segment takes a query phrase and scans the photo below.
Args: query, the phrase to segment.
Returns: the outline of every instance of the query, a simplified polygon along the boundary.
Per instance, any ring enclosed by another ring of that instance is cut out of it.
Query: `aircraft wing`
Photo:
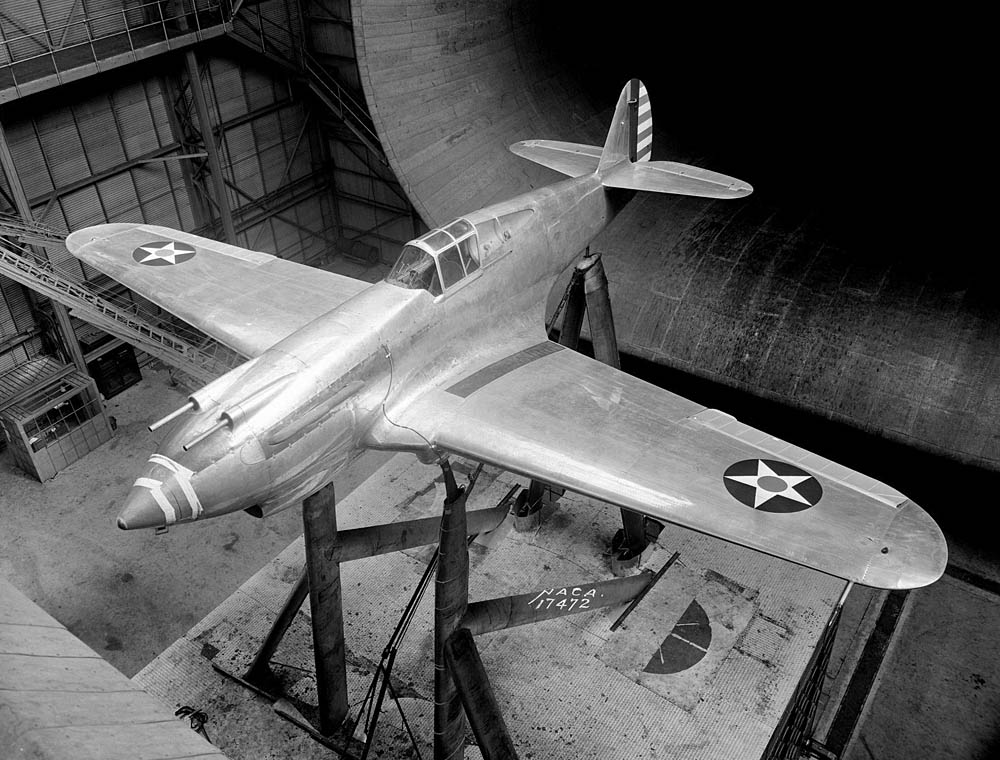
[[[440,448],[503,468],[866,585],[888,588],[910,588],[930,584],[943,573],[948,551],[938,526],[919,506],[884,484],[743,424],[727,414],[704,407],[551,342],[543,342],[498,359],[390,413],[393,422],[416,430]]]
[[[70,233],[65,242],[71,254],[238,352],[253,358],[291,333],[370,286],[366,282],[168,228],[142,224],[104,224]]]

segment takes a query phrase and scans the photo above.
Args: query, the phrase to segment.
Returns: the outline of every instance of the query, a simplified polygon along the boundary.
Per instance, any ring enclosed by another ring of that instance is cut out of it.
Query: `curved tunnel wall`
[[[705,160],[697,147],[665,131],[667,109],[678,106],[667,87],[654,88],[643,70],[637,71],[649,87],[657,132],[653,158],[693,161],[748,180],[757,188],[751,199],[733,203],[641,194],[595,242],[608,270],[621,348],[625,352],[966,463],[1000,472],[1000,438],[993,429],[1000,410],[1000,308],[972,269],[956,271],[932,255],[914,255],[913,249],[847,242],[793,193],[779,194],[740,167]],[[596,105],[576,72],[579,62],[563,56],[540,33],[538,4],[526,2],[388,2],[353,0],[352,8],[361,80],[381,139],[392,166],[417,210],[430,225],[558,179],[556,174],[511,155],[506,146],[520,139],[547,138],[602,144],[616,91],[605,93],[606,104]],[[601,56],[601,48],[580,43],[579,56]]]
[[[603,143],[606,128],[582,92],[534,40],[531,16],[515,4],[491,2],[444,2],[386,3],[354,0],[352,7],[356,48],[363,87],[374,122],[391,165],[415,207],[428,224],[442,224],[456,215],[552,182],[557,175],[511,154],[507,148],[512,142],[533,137]]]

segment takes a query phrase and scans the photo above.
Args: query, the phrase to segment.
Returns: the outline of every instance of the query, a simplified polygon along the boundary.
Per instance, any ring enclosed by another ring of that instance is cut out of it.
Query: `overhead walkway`
[[[34,23],[0,7],[0,104],[170,51],[182,49],[202,41],[225,34],[231,29],[231,0],[148,0],[115,8],[107,7],[89,12],[79,3],[64,6],[70,9],[61,21]]]
[[[72,315],[92,324],[201,381],[208,382],[245,361],[244,357],[106,278],[88,281],[57,268],[49,261],[33,251],[28,246],[44,247],[63,246],[63,236],[56,231],[39,224],[28,224],[14,217],[0,214],[0,273],[46,297],[65,305]]]

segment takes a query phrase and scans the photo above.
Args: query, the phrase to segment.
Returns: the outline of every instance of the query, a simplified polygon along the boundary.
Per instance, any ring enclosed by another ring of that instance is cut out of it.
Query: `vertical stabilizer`
[[[622,89],[599,163],[598,172],[624,161],[648,161],[651,155],[652,133],[652,119],[649,98],[645,87],[639,79],[632,79]]]
[[[623,87],[616,106],[613,119],[603,148],[588,145],[547,140],[526,140],[509,147],[516,154],[569,176],[579,177],[596,171],[605,187],[610,188],[674,194],[721,199],[744,197],[752,193],[752,186],[735,178],[695,166],[667,161],[652,161],[652,119],[649,95],[640,79],[632,79]]]

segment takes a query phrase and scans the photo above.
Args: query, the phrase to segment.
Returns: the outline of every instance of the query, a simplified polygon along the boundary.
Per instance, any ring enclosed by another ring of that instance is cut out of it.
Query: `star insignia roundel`
[[[135,249],[132,254],[133,259],[138,263],[149,266],[163,266],[179,264],[192,258],[196,255],[196,249],[189,245],[175,241],[154,241],[146,244]]]
[[[736,499],[747,506],[762,511],[777,513],[785,513],[801,511],[816,505],[822,497],[822,487],[814,476],[794,465],[776,460],[748,459],[733,464],[724,472],[723,480],[728,492]]]

